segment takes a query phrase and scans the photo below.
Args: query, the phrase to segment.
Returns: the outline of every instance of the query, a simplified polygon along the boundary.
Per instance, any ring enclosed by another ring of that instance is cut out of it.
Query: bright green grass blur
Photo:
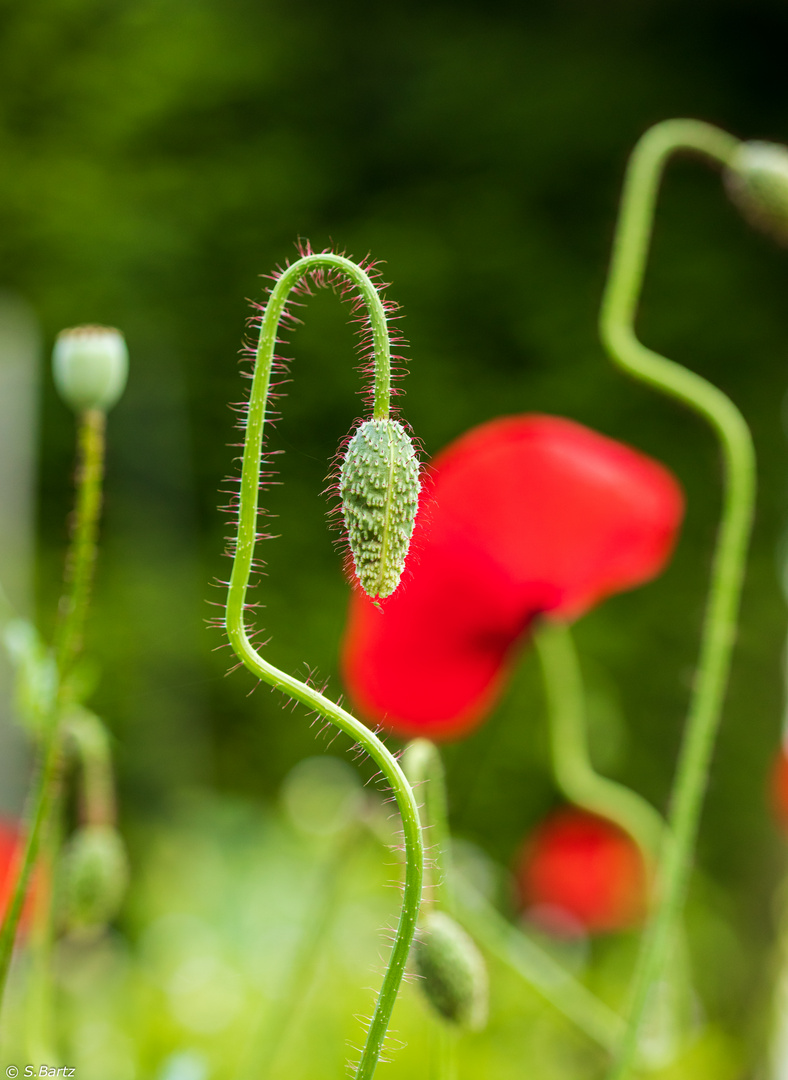
[[[280,808],[266,813],[244,802],[197,793],[185,796],[171,825],[134,833],[135,882],[123,929],[89,940],[61,939],[55,958],[56,1051],[36,1042],[36,1018],[24,1020],[19,1007],[25,980],[24,958],[16,969],[1,1061],[72,1066],[80,1080],[236,1080],[270,1076],[272,1080],[339,1077],[363,1035],[360,1018],[369,1015],[390,928],[398,914],[400,868],[390,807],[374,793],[361,796],[355,783],[318,759],[307,760],[312,800],[306,808],[301,797],[304,776],[289,776]],[[458,1036],[459,1080],[517,1080],[525,1074],[539,1080],[600,1077],[607,1057],[505,966],[491,961],[491,1016],[484,1033]],[[724,1080],[738,1075],[743,1049],[702,1015],[696,1000],[680,1022],[685,1034],[681,1050],[671,1039],[672,1024],[654,1025],[649,1037],[654,1080]],[[398,999],[382,1074],[393,1079],[430,1076],[438,1026],[412,974]],[[630,933],[589,945],[551,946],[557,958],[613,1005],[620,1005],[634,953],[634,937]],[[493,893],[507,892],[506,871],[487,862],[477,849],[460,851],[460,862],[480,887]],[[305,959],[303,947],[316,920],[324,921],[324,934]],[[294,987],[293,969],[303,973]],[[274,1038],[277,1053],[267,1055]]]

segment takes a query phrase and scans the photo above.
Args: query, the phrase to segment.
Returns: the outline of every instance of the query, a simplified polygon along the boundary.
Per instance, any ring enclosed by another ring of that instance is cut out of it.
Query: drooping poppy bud
[[[435,909],[426,915],[414,939],[413,954],[416,970],[422,979],[423,992],[434,1009],[445,1019],[459,1027],[473,1031],[481,1030],[486,1024],[488,1008],[488,978],[485,962],[474,941],[457,922],[444,912]]]
[[[365,593],[372,598],[390,596],[399,584],[414,527],[419,495],[419,466],[412,440],[400,422],[389,419],[372,419],[361,424],[351,439],[342,463],[339,486],[344,520],[356,575]]]
[[[117,402],[125,388],[128,371],[128,351],[122,334],[114,328],[88,325],[62,331],[57,338],[53,354],[53,373],[56,386],[63,400],[77,412],[94,409],[106,412]]]
[[[537,414],[496,419],[468,432],[436,457],[416,522],[407,573],[399,590],[379,610],[357,593],[352,597],[343,651],[343,672],[351,696],[364,715],[404,737],[455,738],[469,731],[490,708],[500,688],[516,644],[540,613],[571,621],[606,596],[648,581],[662,569],[671,552],[684,507],[678,483],[664,467],[642,454],[569,420]]]
[[[99,931],[117,914],[128,886],[129,870],[125,848],[121,839],[114,827],[105,825],[88,825],[78,829],[64,849],[61,877],[62,892],[61,897],[64,922],[70,931],[79,933]]]
[[[523,848],[516,869],[519,898],[523,909],[547,930],[559,936],[617,931],[632,927],[644,918],[647,905],[647,871],[641,854],[634,842],[627,834],[607,820],[573,808],[566,808],[555,813],[536,829]]]
[[[767,142],[751,141],[740,144],[725,171],[724,178],[729,196],[752,226],[771,235],[782,244],[788,244],[788,147]]]

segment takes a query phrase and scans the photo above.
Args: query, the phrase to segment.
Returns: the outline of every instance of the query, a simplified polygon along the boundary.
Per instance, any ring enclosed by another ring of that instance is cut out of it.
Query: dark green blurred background
[[[201,785],[271,799],[288,768],[315,747],[307,720],[242,672],[224,678],[230,659],[218,633],[203,627],[223,593],[208,583],[227,576],[218,490],[233,464],[231,403],[242,397],[237,358],[251,299],[263,298],[262,275],[293,256],[296,238],[383,260],[390,297],[402,303],[411,360],[403,409],[429,456],[468,427],[503,413],[534,410],[568,415],[665,460],[677,472],[689,496],[688,518],[676,558],[660,582],[607,602],[576,630],[592,695],[599,764],[664,807],[693,669],[719,503],[718,451],[697,420],[616,375],[602,354],[594,329],[624,164],[636,137],[655,120],[683,115],[710,120],[743,137],[788,141],[787,8],[781,2],[613,2],[326,4],[308,0],[0,0],[0,285],[26,296],[43,323],[47,351],[58,329],[87,321],[117,325],[127,334],[133,364],[128,393],[111,417],[104,542],[89,644],[103,672],[93,702],[115,731],[125,818],[165,814],[175,791]],[[788,254],[750,231],[726,200],[716,175],[693,161],[672,166],[662,200],[641,319],[647,342],[713,379],[737,401],[753,426],[761,466],[759,510],[731,692],[711,781],[699,856],[705,887],[755,959],[768,939],[771,896],[784,859],[766,795],[768,767],[778,745],[782,701],[780,657],[786,622],[775,553],[787,517],[788,452],[780,412],[788,375]],[[272,661],[295,673],[314,667],[340,693],[336,664],[347,591],[320,495],[331,457],[361,409],[348,311],[329,293],[310,301],[289,346],[293,378],[271,445],[282,449],[280,485],[265,495],[283,537],[267,545],[268,575],[259,591]],[[490,723],[447,753],[455,829],[507,863],[527,831],[558,800],[547,767],[542,699],[533,658],[527,654]],[[73,452],[73,421],[47,384],[42,405],[37,598],[41,621],[51,627],[65,539]],[[741,965],[723,991],[733,1001],[764,980],[755,963]]]

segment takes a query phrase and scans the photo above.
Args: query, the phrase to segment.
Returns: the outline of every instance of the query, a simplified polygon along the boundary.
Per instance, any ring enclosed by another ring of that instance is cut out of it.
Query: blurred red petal
[[[12,896],[23,852],[23,836],[16,822],[0,818],[0,923],[4,919]],[[29,889],[22,916],[21,929],[25,929],[30,920],[34,889],[36,884],[34,874],[33,881],[33,888]]]
[[[489,709],[501,685],[513,647],[537,614],[548,612],[566,619],[574,619],[603,597],[655,577],[670,554],[684,506],[678,483],[662,465],[629,448],[564,418],[530,415],[493,420],[462,436],[436,458],[418,516],[404,581],[380,611],[360,593],[353,594],[343,652],[343,669],[349,692],[363,713],[399,734],[451,738],[465,733]]]
[[[771,779],[771,793],[773,810],[778,823],[783,830],[788,834],[788,748],[783,744],[774,763]]]
[[[640,853],[632,839],[610,822],[579,810],[568,808],[557,812],[536,829],[524,847],[517,868],[517,881],[521,905],[527,911],[557,913],[545,928],[567,935],[584,930],[591,933],[608,932],[629,928],[643,919],[647,904],[646,870]]]

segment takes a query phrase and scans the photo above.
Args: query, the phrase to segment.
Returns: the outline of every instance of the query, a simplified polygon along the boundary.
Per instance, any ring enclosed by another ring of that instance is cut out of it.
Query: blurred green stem
[[[52,986],[50,960],[54,936],[54,902],[57,886],[57,859],[62,837],[62,820],[61,777],[59,773],[54,782],[57,789],[53,795],[50,814],[43,828],[37,872],[37,884],[30,937],[30,965],[27,998],[27,1049],[30,1060],[53,1061],[57,1058],[54,1048],[52,1025]]]
[[[691,120],[672,120],[654,126],[637,143],[627,170],[608,281],[602,305],[600,325],[602,340],[615,363],[634,377],[689,406],[709,422],[721,445],[725,474],[722,520],[716,546],[698,666],[672,795],[669,820],[673,843],[665,847],[659,870],[657,904],[647,928],[635,974],[627,1029],[609,1079],[618,1080],[627,1075],[636,1056],[639,1036],[651,991],[663,971],[685,897],[713,745],[717,734],[737,624],[745,560],[752,522],[755,480],[755,460],[749,429],[737,408],[721,391],[697,375],[643,346],[635,336],[634,321],[643,281],[659,186],[668,160],[679,151],[695,152],[717,164],[727,165],[739,141],[710,125]]]
[[[658,812],[643,798],[625,786],[600,775],[594,769],[589,752],[582,680],[576,652],[569,628],[561,623],[544,620],[536,628],[533,639],[543,674],[548,707],[551,750],[555,778],[560,789],[571,802],[614,823],[630,835],[641,851],[645,864],[652,873],[666,832],[664,823]]]
[[[334,847],[319,870],[312,891],[313,900],[306,921],[306,932],[297,947],[297,953],[284,988],[275,1001],[270,1015],[253,1041],[239,1071],[239,1080],[267,1080],[308,991],[313,978],[319,953],[336,914],[347,868],[365,833],[364,823],[356,820],[335,843]]]
[[[428,890],[429,902],[454,916],[451,847],[451,839],[448,821],[448,803],[443,762],[437,746],[429,740],[420,738],[408,743],[402,758],[403,768],[412,786],[421,799],[420,809],[422,829],[428,840],[429,862],[432,879],[432,888]],[[432,1026],[436,1080],[457,1080],[457,1032],[436,1016]]]
[[[99,717],[83,707],[67,711],[63,721],[63,734],[66,747],[71,750],[76,766],[81,772],[79,787],[80,795],[80,819],[83,825],[98,826],[115,826],[117,817],[115,792],[109,735]]]
[[[369,1080],[374,1074],[403,975],[416,926],[421,899],[423,872],[423,846],[418,812],[413,793],[404,773],[384,743],[361,722],[322,694],[267,662],[253,646],[245,627],[245,607],[257,536],[258,499],[266,410],[278,328],[290,290],[311,271],[328,270],[343,275],[359,288],[369,313],[375,357],[374,418],[381,419],[388,417],[390,394],[390,356],[385,311],[376,289],[366,272],[345,257],[324,253],[305,256],[286,269],[274,284],[262,317],[255,366],[247,413],[238,510],[238,532],[227,599],[225,626],[232,646],[239,659],[253,674],[307,707],[353,738],[374,760],[393,791],[402,820],[406,861],[403,903],[391,954],[356,1073],[356,1080]]]
[[[90,409],[80,414],[78,422],[78,459],[76,483],[77,489],[72,539],[66,562],[65,579],[68,587],[59,604],[59,623],[55,638],[55,655],[62,680],[67,674],[82,645],[82,639],[89,603],[97,552],[98,525],[100,516],[105,447],[106,414],[100,410]]]
[[[68,588],[60,604],[60,621],[56,644],[58,687],[42,728],[42,743],[39,749],[39,759],[29,800],[28,826],[24,852],[17,870],[14,890],[0,933],[0,1007],[3,998],[21,913],[38,852],[41,834],[56,803],[61,751],[60,720],[66,694],[65,679],[80,649],[89,600],[96,555],[96,541],[101,504],[101,491],[103,475],[105,415],[97,410],[87,410],[78,417],[78,452],[74,525],[66,562],[65,578]]]
[[[428,739],[418,738],[408,744],[401,759],[403,769],[414,791],[420,799],[420,813],[423,833],[428,843],[429,858],[427,864],[431,869],[432,887],[425,898],[447,912],[453,914],[452,872],[451,867],[451,839],[448,821],[448,807],[444,766],[437,746]]]

